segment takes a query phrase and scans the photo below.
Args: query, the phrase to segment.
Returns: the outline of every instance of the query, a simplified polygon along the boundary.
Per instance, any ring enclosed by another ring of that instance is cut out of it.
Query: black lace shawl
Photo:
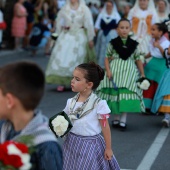
[[[120,58],[124,60],[126,60],[133,54],[136,49],[138,45],[138,42],[134,40],[132,40],[129,36],[127,39],[125,45],[122,40],[119,36],[116,38],[111,40],[110,42],[115,50],[119,55]]]

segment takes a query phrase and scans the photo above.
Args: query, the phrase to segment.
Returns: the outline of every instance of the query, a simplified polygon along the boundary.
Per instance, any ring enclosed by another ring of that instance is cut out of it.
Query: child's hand
[[[159,48],[160,44],[160,42],[159,41],[155,41],[153,44],[155,48],[156,47]]]
[[[113,156],[113,151],[111,149],[107,149],[106,147],[105,151],[104,156],[106,160],[111,160]]]
[[[112,74],[110,70],[108,71],[106,71],[107,76],[110,80],[112,78]]]

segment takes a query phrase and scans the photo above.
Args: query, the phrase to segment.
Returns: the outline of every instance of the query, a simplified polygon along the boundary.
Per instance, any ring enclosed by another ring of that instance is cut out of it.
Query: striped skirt
[[[120,168],[114,156],[113,156],[112,160],[108,161],[104,158],[105,147],[105,143],[103,138],[100,134],[95,136],[88,137],[76,135],[72,133],[69,133],[63,146],[63,155],[64,161],[63,170],[120,170]]]
[[[166,113],[170,113],[170,95],[166,95],[168,96],[164,96],[162,103],[159,109],[159,112]]]

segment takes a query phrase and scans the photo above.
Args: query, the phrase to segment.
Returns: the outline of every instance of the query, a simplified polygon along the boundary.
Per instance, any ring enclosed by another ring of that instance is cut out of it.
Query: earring
[[[86,87],[83,92],[84,92],[88,89]]]

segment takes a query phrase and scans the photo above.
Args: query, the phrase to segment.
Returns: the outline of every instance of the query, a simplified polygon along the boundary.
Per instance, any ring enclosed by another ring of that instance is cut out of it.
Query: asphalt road
[[[124,132],[119,131],[118,129],[113,129],[111,126],[112,140],[112,147],[115,155],[119,163],[122,170],[170,170],[170,140],[169,129],[162,128],[161,121],[164,116],[148,116],[140,114],[129,114],[127,121],[127,130]],[[71,91],[67,91],[62,93],[56,92],[56,85],[46,85],[45,94],[38,108],[42,110],[45,115],[49,117],[56,113],[60,111],[65,107],[67,99],[75,95]],[[31,57],[28,52],[16,52],[10,51],[4,52],[0,51],[0,66],[9,63],[23,60],[27,60],[35,62],[42,67],[43,71],[46,68],[49,58],[45,56],[42,52],[39,52],[36,57]],[[113,118],[111,115],[110,122]]]

